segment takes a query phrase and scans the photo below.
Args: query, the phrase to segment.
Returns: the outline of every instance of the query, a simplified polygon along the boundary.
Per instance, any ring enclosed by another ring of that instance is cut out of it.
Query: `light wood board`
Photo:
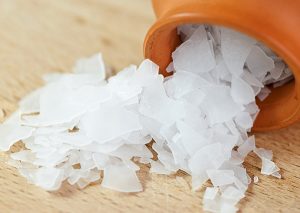
[[[0,106],[8,116],[16,109],[18,100],[33,89],[42,85],[42,75],[54,71],[68,72],[71,68],[76,59],[94,54],[99,51],[103,53],[106,63],[118,70],[130,64],[139,64],[143,58],[142,47],[145,34],[155,19],[152,10],[150,1],[144,0],[0,0]],[[190,177],[180,174],[176,176],[163,176],[148,174],[148,167],[143,167],[139,175],[144,185],[144,192],[134,194],[124,194],[115,192],[102,188],[97,183],[83,190],[79,190],[72,186],[65,184],[59,192],[51,193],[45,191],[28,183],[15,169],[5,164],[6,154],[1,153],[0,158],[0,213],[15,212],[179,212],[201,212],[201,201],[204,189],[193,193],[190,188]],[[255,175],[259,176],[259,183],[250,186],[246,198],[239,204],[244,212],[300,212],[300,123],[289,128],[274,132],[257,134],[257,145],[273,150],[276,162],[281,169],[283,179],[278,179],[261,175],[260,170],[261,163],[258,158],[252,155],[247,158],[245,164],[251,176]]]

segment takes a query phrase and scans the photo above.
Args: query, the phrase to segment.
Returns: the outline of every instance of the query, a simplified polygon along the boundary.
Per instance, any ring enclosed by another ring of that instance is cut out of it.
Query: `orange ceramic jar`
[[[177,26],[188,23],[200,23],[220,25],[232,28],[236,30],[249,35],[263,42],[275,51],[279,56],[283,58],[292,70],[295,77],[295,81],[278,88],[272,90],[271,95],[263,102],[256,100],[261,110],[256,120],[253,131],[261,131],[282,128],[300,120],[300,41],[300,0],[153,0],[154,9],[157,16],[157,20],[147,34],[144,45],[144,51],[145,57],[151,59],[160,66],[162,74],[167,75],[165,69],[171,60],[171,54],[181,42],[176,32]]]

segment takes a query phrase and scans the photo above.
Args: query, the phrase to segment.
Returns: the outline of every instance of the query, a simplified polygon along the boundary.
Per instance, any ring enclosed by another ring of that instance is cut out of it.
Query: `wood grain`
[[[146,31],[154,20],[151,5],[149,0],[47,0],[0,0],[0,108],[4,109],[7,116],[17,108],[17,101],[30,91],[42,84],[41,76],[46,73],[55,71],[68,72],[76,59],[101,51],[104,56],[106,62],[116,70],[120,69],[132,63],[137,65],[142,59],[142,44]],[[135,194],[123,194],[101,188],[99,184],[92,185],[83,190],[79,190],[72,186],[65,184],[59,192],[50,193],[32,185],[19,175],[16,170],[5,164],[6,154],[1,153],[0,158],[0,212],[137,212],[201,212],[201,200],[204,189],[194,193],[190,189],[190,177],[181,174],[167,177],[148,173],[149,168],[144,166],[139,174],[144,186],[144,192]],[[251,176],[255,175],[259,176],[259,183],[251,185],[247,193],[247,197],[241,201],[242,212],[300,212],[300,123],[283,130],[261,134],[257,134],[257,146],[265,147],[274,151],[275,161],[282,170],[283,179],[279,180],[272,177],[267,177],[260,174],[260,161],[253,155],[248,157],[245,164]]]

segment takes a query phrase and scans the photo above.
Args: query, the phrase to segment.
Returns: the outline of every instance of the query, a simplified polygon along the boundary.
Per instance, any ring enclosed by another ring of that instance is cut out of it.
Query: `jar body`
[[[168,65],[171,61],[171,54],[181,42],[176,30],[179,25],[190,23],[209,24],[219,25],[231,28],[251,36],[264,43],[271,48],[281,57],[282,57],[292,70],[295,77],[294,82],[272,90],[271,95],[263,102],[256,100],[261,110],[255,122],[253,129],[255,131],[262,131],[286,127],[300,119],[300,101],[299,97],[300,93],[300,56],[300,1],[296,0],[242,0],[163,0],[153,0],[153,6],[158,19],[150,29],[146,37],[144,45],[144,51],[145,57],[151,59],[160,66],[160,70],[163,75],[168,75],[165,70]]]

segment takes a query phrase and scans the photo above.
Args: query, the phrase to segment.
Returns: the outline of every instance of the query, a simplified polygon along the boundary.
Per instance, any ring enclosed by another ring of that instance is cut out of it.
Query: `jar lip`
[[[157,42],[159,37],[163,36],[167,37],[173,35],[171,32],[177,29],[178,24],[179,25],[190,23],[195,23],[212,24],[227,27],[248,35],[264,43],[276,52],[281,58],[282,57],[292,70],[294,74],[295,80],[293,87],[286,91],[289,95],[282,94],[280,101],[276,100],[279,103],[265,103],[265,106],[261,105],[262,113],[258,117],[253,129],[256,131],[263,131],[282,128],[287,126],[299,120],[300,116],[300,100],[297,98],[300,93],[300,86],[299,82],[300,74],[300,59],[298,59],[299,65],[297,67],[297,61],[289,57],[291,51],[278,41],[278,37],[275,30],[275,38],[265,31],[263,32],[255,26],[247,23],[243,23],[240,21],[228,19],[222,19],[220,17],[206,17],[198,12],[194,11],[195,12],[180,11],[181,8],[174,10],[167,13],[156,22],[149,30],[144,43],[144,53],[146,58],[153,59],[153,54],[157,55],[158,53],[153,49],[162,51],[165,44]],[[263,108],[269,108],[264,111]],[[272,110],[274,115],[270,114]],[[269,27],[269,31],[273,30]],[[171,54],[173,52],[174,48],[170,53]],[[262,116],[266,116],[263,119]]]

